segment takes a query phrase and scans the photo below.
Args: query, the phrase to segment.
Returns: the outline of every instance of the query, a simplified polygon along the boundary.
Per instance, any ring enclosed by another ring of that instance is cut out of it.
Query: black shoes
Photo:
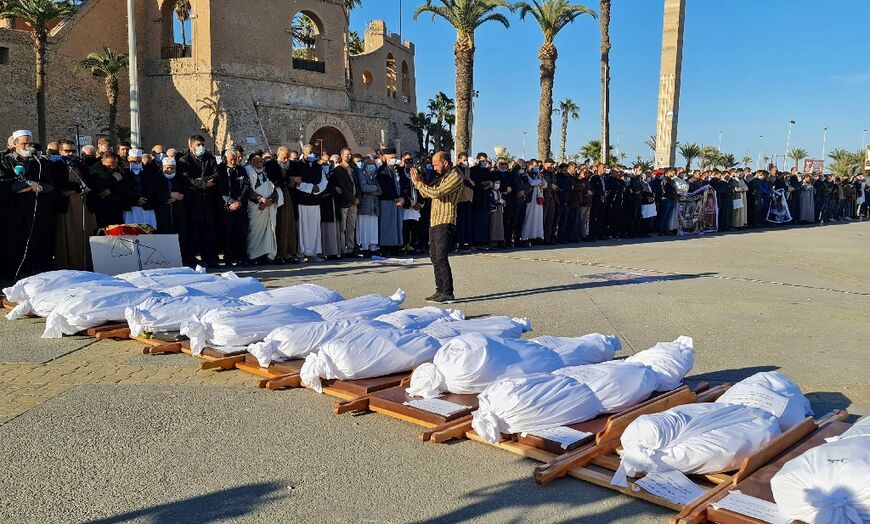
[[[455,297],[451,294],[437,294],[425,300],[430,303],[443,304],[450,304],[455,302]]]
[[[433,301],[441,295],[442,294],[436,291],[435,293],[425,298],[426,301],[429,302]]]

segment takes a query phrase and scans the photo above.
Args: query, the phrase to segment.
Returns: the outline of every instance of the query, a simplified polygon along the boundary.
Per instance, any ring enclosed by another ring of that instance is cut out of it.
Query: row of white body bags
[[[328,341],[343,338],[349,338],[372,329],[419,329],[439,320],[463,320],[465,315],[460,311],[430,307],[423,307],[397,311],[381,315],[372,320],[362,319],[349,319],[282,326],[269,333],[263,341],[250,344],[247,351],[255,356],[262,367],[268,367],[271,363],[303,358]]]
[[[72,335],[89,328],[99,326],[108,322],[119,322],[125,320],[125,311],[128,306],[138,304],[150,298],[154,298],[167,295],[148,289],[102,286],[94,288],[88,288],[86,292],[65,300],[56,306],[46,319],[44,332],[41,338],[60,338],[64,335]]]
[[[150,298],[135,306],[125,308],[125,317],[132,336],[139,336],[144,333],[167,332],[179,331],[185,321],[194,317],[200,317],[213,310],[232,308],[238,308],[249,305],[239,299],[216,296],[161,296]]]
[[[390,329],[366,331],[354,337],[332,340],[323,344],[318,351],[310,354],[306,357],[300,372],[302,383],[318,392],[322,392],[321,379],[356,380],[384,376],[411,370],[423,363],[431,360],[441,344],[439,340],[419,331]]]
[[[807,400],[796,385],[781,374],[774,372],[761,372],[734,385],[735,393],[721,396],[715,403],[698,403],[674,407],[661,413],[640,416],[627,427],[621,437],[622,449],[620,466],[612,480],[615,485],[627,486],[626,476],[634,477],[641,473],[676,470],[686,474],[702,474],[735,470],[745,458],[763,447],[801,420],[795,414],[800,413],[801,417],[812,414]]]
[[[308,309],[285,305],[247,305],[210,310],[201,315],[195,315],[183,322],[180,327],[180,333],[189,338],[192,354],[199,355],[205,347],[226,351],[246,348],[249,344],[262,340],[273,330],[283,325],[322,321],[320,315]]]
[[[870,432],[870,417],[866,417],[840,436],[829,439],[826,443],[811,449],[787,462],[771,479],[771,489],[780,513],[789,519],[814,524],[857,524],[870,522]]]
[[[48,317],[56,307],[78,296],[103,288],[116,288],[139,289],[126,281],[110,277],[105,279],[99,279],[82,282],[71,286],[63,285],[48,287],[20,302],[5,316],[9,320],[16,320],[32,313],[43,318]]]
[[[497,380],[479,395],[479,408],[473,415],[472,426],[479,435],[491,442],[497,441],[501,434],[534,432],[583,422],[604,413],[615,413],[636,405],[646,400],[663,385],[679,384],[694,365],[694,350],[691,337],[682,337],[671,343],[661,343],[632,357],[636,361],[624,360],[607,361],[595,364],[564,367],[550,373]]]
[[[77,287],[86,283],[102,280],[116,280],[107,274],[76,270],[57,270],[42,273],[21,279],[13,285],[2,290],[8,301],[18,304],[31,299],[37,295],[59,289]]]
[[[316,284],[309,283],[261,291],[240,297],[242,301],[255,305],[288,305],[305,308],[342,301],[344,297],[334,291]]]
[[[423,364],[413,372],[407,394],[427,398],[435,398],[446,392],[461,394],[479,393],[498,379],[552,371],[567,366],[594,363],[610,360],[621,347],[618,337],[592,334],[576,338],[544,336],[529,340],[513,339],[475,333],[470,333],[451,338],[437,352],[432,363]]]

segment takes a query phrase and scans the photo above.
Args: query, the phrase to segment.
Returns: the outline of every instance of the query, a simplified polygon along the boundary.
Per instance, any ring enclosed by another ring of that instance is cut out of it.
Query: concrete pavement
[[[449,521],[528,522],[664,522],[667,511],[569,478],[542,489],[530,479],[534,462],[479,444],[424,445],[416,439],[416,427],[378,415],[333,416],[330,398],[307,391],[271,392],[256,389],[254,377],[240,372],[201,372],[189,356],[142,356],[139,344],[70,337],[56,341],[41,341],[42,320],[0,321],[0,440],[5,448],[0,464],[0,520],[12,522],[113,522],[296,521],[427,522]],[[698,353],[692,377],[717,382],[738,380],[758,370],[778,369],[796,381],[810,397],[817,414],[839,406],[861,415],[870,414],[870,384],[867,379],[870,293],[870,224],[863,222],[822,227],[782,229],[702,237],[479,253],[452,258],[460,307],[468,315],[502,314],[531,317],[536,334],[577,335],[595,331],[621,335],[626,355],[684,334],[694,337]],[[314,281],[350,297],[373,292],[390,294],[399,286],[408,291],[407,307],[421,306],[432,285],[431,268],[424,258],[409,266],[380,266],[358,261],[260,269],[248,272],[273,286]]]

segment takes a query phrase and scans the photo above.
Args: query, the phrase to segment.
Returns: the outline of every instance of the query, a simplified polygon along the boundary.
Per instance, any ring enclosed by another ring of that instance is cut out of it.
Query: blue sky
[[[862,130],[870,128],[868,34],[870,0],[687,0],[679,137],[681,142],[717,145],[722,130],[723,150],[741,156],[785,154],[789,120],[796,120],[790,146],[805,148],[815,157],[821,154],[824,127],[828,128],[827,151],[840,147],[855,151],[862,145]],[[527,131],[526,156],[535,156],[539,92],[537,51],[542,41],[539,26],[530,18],[523,22],[512,14],[510,30],[494,23],[481,26],[476,37],[475,88],[481,92],[475,106],[473,150],[491,153],[498,144],[520,153],[523,131]],[[631,160],[638,154],[649,159],[651,154],[642,141],[655,132],[663,9],[663,0],[613,0],[611,28],[611,132],[614,145],[618,134],[620,148]],[[570,97],[581,107],[581,119],[569,123],[568,144],[569,155],[600,134],[599,34],[597,20],[583,16],[561,32],[555,42],[559,51],[554,95],[557,101]],[[415,43],[418,110],[439,90],[454,96],[453,29],[443,20],[424,15],[414,22],[412,12],[423,0],[403,0],[403,37]],[[368,0],[352,14],[351,29],[363,31],[369,19],[384,19],[392,33],[399,30],[399,0]],[[558,149],[559,121],[554,119],[553,150]],[[583,4],[597,10],[597,1]]]

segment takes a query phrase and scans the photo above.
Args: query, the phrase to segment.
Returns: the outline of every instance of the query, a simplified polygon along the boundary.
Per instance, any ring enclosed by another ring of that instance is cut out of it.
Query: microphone
[[[14,171],[17,177],[22,178],[23,178],[25,174],[25,170],[23,166],[19,165],[14,166]]]

